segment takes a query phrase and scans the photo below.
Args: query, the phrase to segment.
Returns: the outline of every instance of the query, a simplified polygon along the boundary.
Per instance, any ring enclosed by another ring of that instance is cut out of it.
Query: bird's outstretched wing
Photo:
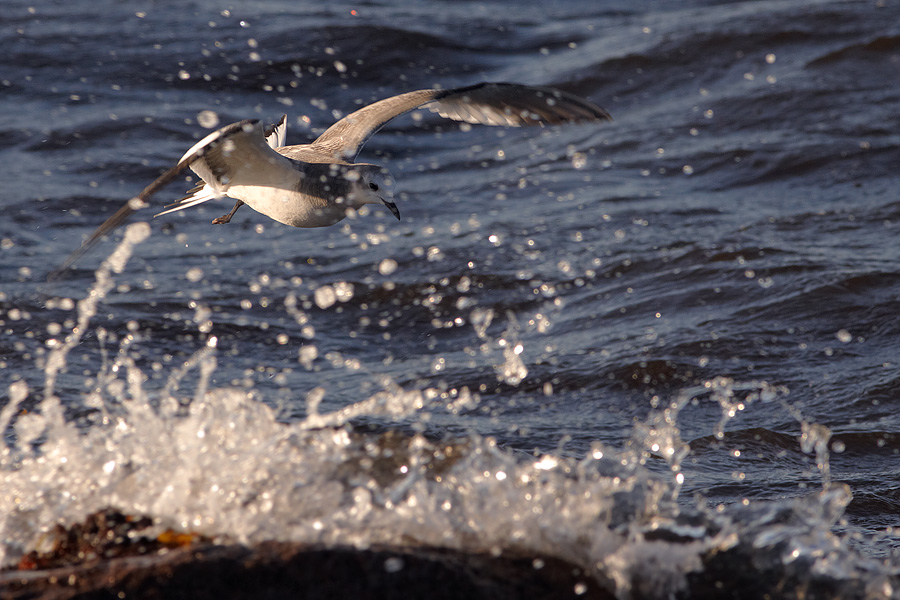
[[[50,275],[51,279],[58,278],[61,273],[73,265],[105,236],[121,225],[136,211],[147,206],[149,198],[159,190],[179,177],[189,167],[204,179],[226,187],[228,179],[249,160],[259,160],[288,161],[269,146],[263,134],[262,126],[258,120],[244,120],[224,127],[208,135],[190,149],[176,164],[161,175],[104,222],[78,249],[71,253],[64,263]]]
[[[578,96],[549,87],[536,87],[505,83],[483,83],[472,86],[447,90],[418,90],[381,100],[351,113],[327,129],[311,146],[328,153],[335,159],[352,161],[368,139],[390,120],[419,107],[427,108],[445,118],[476,124],[510,126],[552,125],[573,122],[607,121],[612,119],[604,109]]]

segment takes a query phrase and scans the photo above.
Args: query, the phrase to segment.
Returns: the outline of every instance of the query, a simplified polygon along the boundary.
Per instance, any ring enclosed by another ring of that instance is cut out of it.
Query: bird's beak
[[[394,202],[390,200],[382,199],[382,201],[385,205],[399,221],[400,217],[399,209]]]

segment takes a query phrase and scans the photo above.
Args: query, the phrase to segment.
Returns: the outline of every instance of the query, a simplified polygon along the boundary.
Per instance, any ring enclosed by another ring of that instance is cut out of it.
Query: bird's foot
[[[217,218],[212,221],[212,224],[224,224],[229,223],[231,219],[239,208],[245,203],[241,200],[237,200],[234,206],[231,211],[227,214]]]

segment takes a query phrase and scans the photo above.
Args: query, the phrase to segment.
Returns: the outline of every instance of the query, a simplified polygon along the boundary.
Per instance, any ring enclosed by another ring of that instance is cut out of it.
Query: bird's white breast
[[[284,224],[296,227],[321,227],[333,225],[345,217],[347,207],[343,204],[338,204],[304,194],[296,188],[292,190],[278,187],[254,185],[232,185],[227,192],[229,196],[243,201],[256,211]],[[299,181],[299,172],[296,177]]]

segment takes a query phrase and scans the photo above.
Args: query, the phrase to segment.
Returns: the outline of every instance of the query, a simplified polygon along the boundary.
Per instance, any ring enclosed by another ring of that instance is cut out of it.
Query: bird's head
[[[364,164],[358,164],[354,170],[356,175],[352,181],[351,202],[356,208],[365,204],[382,204],[387,207],[396,218],[400,219],[399,211],[393,200],[392,186],[393,180],[388,171],[376,165]]]

